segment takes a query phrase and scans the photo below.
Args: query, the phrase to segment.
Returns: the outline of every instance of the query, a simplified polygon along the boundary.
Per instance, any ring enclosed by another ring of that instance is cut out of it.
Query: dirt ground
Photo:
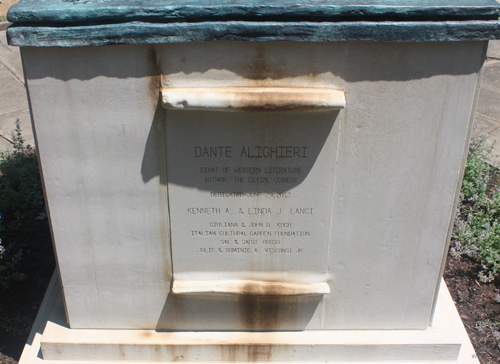
[[[10,7],[11,6],[18,2],[20,0],[0,0],[0,16],[5,15],[6,15],[7,11]]]
[[[499,293],[500,281],[498,277],[494,282],[488,283],[479,283],[478,278],[478,273],[480,268],[479,264],[465,257],[458,259],[449,256],[445,267],[444,278],[458,310],[479,359],[482,364],[487,364],[500,363],[500,328],[498,324],[500,320],[500,297]],[[487,325],[488,321],[494,325]]]

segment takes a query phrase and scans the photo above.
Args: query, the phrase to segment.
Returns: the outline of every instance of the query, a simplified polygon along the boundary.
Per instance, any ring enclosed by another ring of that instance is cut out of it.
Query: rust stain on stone
[[[219,345],[221,352],[222,362],[264,362],[271,361],[272,357],[273,349],[277,347],[269,344],[255,343],[248,343],[243,345],[235,344],[223,345]]]
[[[153,336],[154,335],[152,331],[148,330],[140,330],[139,332],[138,330],[138,335],[143,338],[149,338]]]
[[[253,345],[248,347],[247,360],[250,362],[271,361],[272,355],[273,345],[266,345],[256,344],[258,345]]]
[[[288,292],[279,292],[279,286],[268,287],[264,285],[247,284],[242,287],[238,302],[239,315],[243,325],[246,330],[278,330],[285,322],[287,326],[296,321],[298,297],[285,296]]]
[[[248,74],[247,78],[253,80],[261,81],[268,78],[275,79],[280,79],[284,77],[283,70],[273,65],[269,62],[267,53],[266,49],[266,45],[260,44],[256,48],[256,55],[251,61],[247,69],[248,70]]]
[[[209,109],[229,111],[315,111],[343,108],[345,104],[345,96],[343,91],[326,88],[290,87],[211,87],[167,88],[162,91],[163,106],[169,109]]]
[[[238,354],[239,354],[242,348],[242,346],[238,345],[220,345],[220,347],[222,351],[222,358],[223,356],[225,362],[235,362],[240,361],[240,358]]]
[[[147,57],[149,65],[149,73],[150,77],[149,84],[149,90],[152,100],[154,100],[154,108],[153,112],[157,111],[156,110],[157,100],[158,100],[161,87],[161,76],[162,74],[161,69],[161,65],[159,61],[158,55],[154,45],[150,45],[148,49]]]

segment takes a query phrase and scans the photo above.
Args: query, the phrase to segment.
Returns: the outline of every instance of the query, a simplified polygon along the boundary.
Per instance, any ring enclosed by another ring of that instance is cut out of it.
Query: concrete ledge
[[[455,363],[479,363],[444,282],[441,286],[433,326],[425,330],[358,330],[283,332],[161,332],[149,330],[74,330],[69,328],[65,322],[63,302],[58,276],[54,275],[19,364],[69,364],[74,361],[91,362],[96,364],[125,361],[130,364],[138,362],[212,362],[311,362],[360,363],[364,362],[435,363],[445,361]]]

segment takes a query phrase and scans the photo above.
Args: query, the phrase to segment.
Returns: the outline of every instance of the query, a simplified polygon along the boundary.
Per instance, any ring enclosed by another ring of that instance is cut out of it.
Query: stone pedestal
[[[411,1],[367,6],[353,1],[343,4],[262,5],[237,1],[226,4],[173,4],[152,0],[149,5],[109,1],[84,3],[55,1],[44,10],[25,0],[8,13],[15,25],[7,33],[12,44],[20,45],[62,287],[64,308],[55,294],[40,343],[43,362],[88,361],[228,362],[241,361],[362,362],[367,361],[474,362],[470,346],[445,288],[439,288],[458,197],[488,39],[498,36],[498,4],[491,0],[470,3],[419,5]]]
[[[207,42],[203,43],[56,48],[26,47],[22,51],[39,153],[69,324],[74,329],[246,330],[425,329],[429,326],[444,261],[474,114],[473,110],[486,42],[400,43],[333,42],[311,43]],[[304,104],[288,103],[298,91],[305,93],[317,89],[317,100],[305,99]],[[260,101],[246,91],[252,87],[267,96]],[[211,98],[199,101],[199,89]],[[261,72],[255,76],[253,69],[260,64]]]

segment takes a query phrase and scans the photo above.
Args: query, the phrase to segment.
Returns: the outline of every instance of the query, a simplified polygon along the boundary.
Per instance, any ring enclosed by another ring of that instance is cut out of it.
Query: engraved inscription
[[[299,116],[286,114],[291,120],[265,121],[270,116],[258,113],[211,113],[170,112],[167,122],[167,141],[168,183],[174,268],[174,274],[180,277],[184,274],[190,278],[198,271],[202,277],[214,276],[220,279],[249,279],[262,273],[303,272],[300,276],[317,275],[324,281],[330,234],[334,168],[335,138],[330,137],[334,119],[315,115],[317,122],[306,125]],[[202,113],[204,119],[196,119]]]

